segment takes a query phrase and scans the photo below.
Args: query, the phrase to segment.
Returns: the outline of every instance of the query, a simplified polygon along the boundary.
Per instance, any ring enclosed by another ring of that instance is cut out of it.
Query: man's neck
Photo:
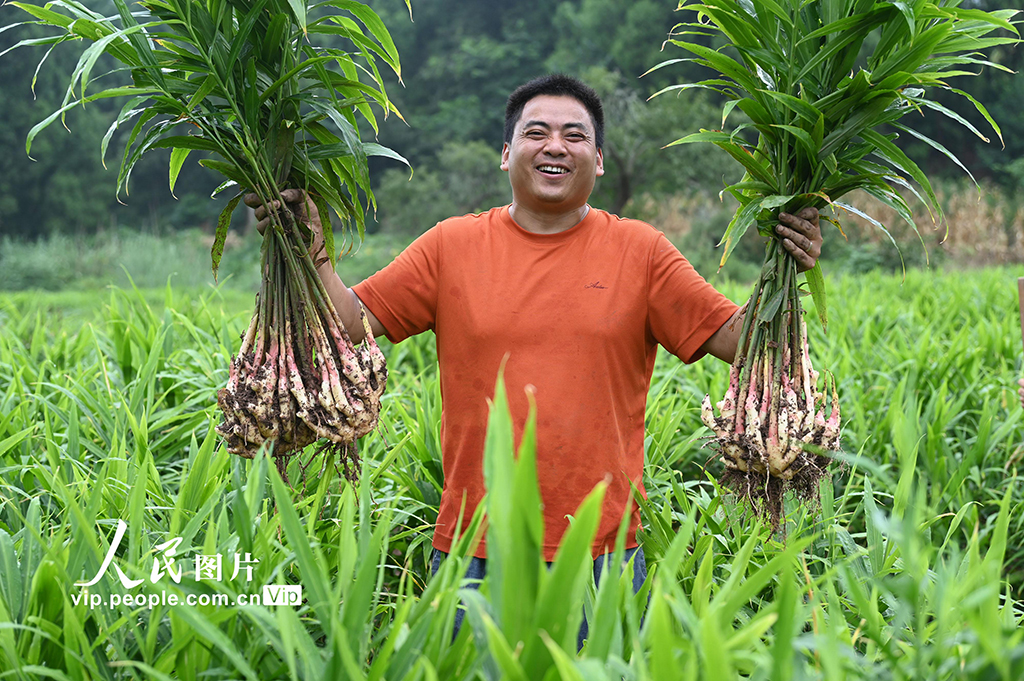
[[[528,231],[539,234],[555,234],[568,230],[581,222],[591,209],[587,204],[577,209],[555,214],[538,212],[513,202],[509,209],[511,217],[519,226]]]

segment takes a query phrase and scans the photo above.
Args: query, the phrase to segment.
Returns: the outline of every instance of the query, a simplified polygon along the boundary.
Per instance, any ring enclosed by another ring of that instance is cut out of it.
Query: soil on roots
[[[799,500],[811,509],[820,508],[819,484],[822,478],[831,477],[827,468],[830,459],[821,455],[804,453],[790,466],[795,472],[792,478],[787,480],[754,470],[741,471],[735,468],[727,468],[719,480],[721,485],[747,503],[760,518],[770,523],[773,532],[778,532],[782,528],[783,506],[783,497],[788,492],[794,493]]]

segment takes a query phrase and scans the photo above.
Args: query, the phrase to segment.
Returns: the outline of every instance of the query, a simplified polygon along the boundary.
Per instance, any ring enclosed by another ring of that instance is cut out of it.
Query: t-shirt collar
[[[577,235],[589,230],[590,226],[597,221],[597,213],[588,203],[586,206],[587,210],[582,220],[571,228],[552,234],[542,234],[529,231],[520,226],[512,217],[510,212],[511,204],[502,207],[499,215],[501,223],[517,236],[532,242],[550,244],[565,241],[573,238]]]

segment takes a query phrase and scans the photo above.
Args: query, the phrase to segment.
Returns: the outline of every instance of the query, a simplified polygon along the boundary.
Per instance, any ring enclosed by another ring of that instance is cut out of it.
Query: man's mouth
[[[557,175],[566,174],[569,172],[568,169],[561,167],[549,165],[541,165],[537,167],[537,170],[543,173],[551,175]]]

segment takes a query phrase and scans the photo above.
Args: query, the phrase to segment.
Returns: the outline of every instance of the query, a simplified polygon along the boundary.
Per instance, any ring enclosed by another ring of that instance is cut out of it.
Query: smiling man
[[[647,393],[659,344],[689,364],[708,353],[731,363],[740,333],[741,310],[702,279],[663,234],[646,223],[615,216],[587,205],[597,178],[604,173],[602,148],[604,124],[600,100],[593,90],[575,79],[554,75],[530,81],[513,92],[507,103],[501,168],[509,173],[514,201],[485,213],[446,219],[426,232],[381,271],[349,290],[327,262],[319,272],[354,342],[361,341],[360,306],[365,307],[374,333],[396,342],[430,329],[436,334],[443,408],[441,434],[445,481],[433,542],[435,571],[453,543],[455,526],[463,500],[469,518],[484,495],[483,456],[489,405],[498,371],[502,364],[518,440],[533,398],[537,411],[537,465],[545,522],[545,560],[553,560],[570,516],[597,482],[608,481],[601,522],[592,548],[595,578],[603,571],[602,554],[612,551],[619,521],[629,505],[632,511],[626,558],[634,560],[634,590],[639,589],[646,575],[644,556],[635,539],[641,516],[631,501],[631,483],[643,492],[644,420]],[[814,209],[781,216],[781,241],[806,270],[813,265],[822,244]],[[481,579],[486,569],[486,543],[479,544],[467,576]],[[315,233],[320,231],[315,209],[307,203]],[[285,192],[285,201],[300,201],[299,192]]]
[[[513,196],[510,212],[517,224],[532,233],[553,234],[572,228],[586,216],[589,210],[588,200],[596,179],[603,174],[603,119],[599,127],[585,104],[573,96],[544,94],[519,102],[529,91],[519,94],[522,88],[511,97],[506,117],[505,142],[503,149],[501,168],[509,173]],[[589,105],[601,106],[596,99]]]

